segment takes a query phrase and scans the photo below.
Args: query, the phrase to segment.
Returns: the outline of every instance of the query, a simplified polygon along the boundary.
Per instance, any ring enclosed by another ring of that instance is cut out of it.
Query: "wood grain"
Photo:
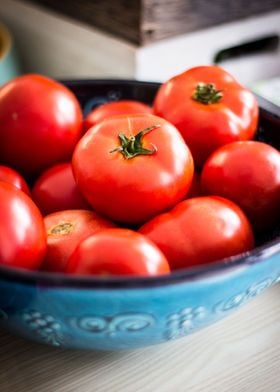
[[[280,284],[260,296],[227,318],[201,331],[182,339],[170,343],[129,352],[92,352],[56,349],[31,343],[0,330],[0,388],[1,392],[152,392],[186,392],[279,392],[280,376]]]
[[[114,0],[107,1],[91,0],[70,0],[66,1],[48,0],[28,0],[37,4],[42,5],[63,14],[82,21],[141,46],[166,38],[172,37],[189,32],[251,16],[261,14],[265,12],[280,8],[279,0],[213,0],[210,2],[206,0]]]

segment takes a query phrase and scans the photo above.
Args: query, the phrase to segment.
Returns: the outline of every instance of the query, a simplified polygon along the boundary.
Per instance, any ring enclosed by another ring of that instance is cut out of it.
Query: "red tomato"
[[[107,275],[130,275],[153,276],[170,273],[169,265],[165,257],[159,249],[148,239],[143,235],[128,229],[114,228],[105,230],[86,239],[79,244],[71,256],[67,265],[66,272],[73,274],[109,276]]]
[[[0,181],[8,182],[9,183],[15,186],[19,189],[26,193],[26,194],[30,196],[31,194],[28,186],[24,178],[16,171],[6,166],[0,165]]]
[[[3,164],[13,167],[25,175],[30,176],[37,174],[48,167],[58,162],[70,160],[74,148],[81,134],[82,114],[78,101],[70,90],[61,84],[45,77],[38,75],[25,75],[14,79],[2,87],[0,91],[0,159]]]
[[[46,239],[43,219],[38,209],[29,196],[9,183],[0,181],[0,245],[0,264],[13,267],[17,267],[34,270],[38,269],[45,255],[46,249]]]
[[[176,126],[182,134],[193,155],[196,167],[201,167],[209,155],[218,147],[234,141],[254,139],[258,120],[258,108],[256,100],[252,93],[242,86],[226,71],[216,66],[199,66],[174,77],[161,86],[156,96],[154,104],[154,113],[165,118]]]
[[[96,214],[92,211],[80,210],[69,210],[52,213],[44,218],[45,226],[47,234],[47,254],[41,269],[46,271],[59,272],[63,272],[70,256],[78,244],[87,237],[104,229],[114,227],[114,224]]]
[[[270,226],[275,222],[279,221],[280,215],[280,153],[274,148],[264,143],[253,141],[246,141],[232,143],[222,147],[215,151],[207,161],[203,169],[201,179],[202,186],[205,192],[222,196],[232,200],[242,208],[249,218],[256,229],[264,229]]]
[[[171,269],[178,269],[211,262],[238,254],[252,249],[254,245],[253,233],[249,222],[245,215],[239,207],[229,200],[219,197],[208,197],[204,196],[186,200],[178,204],[174,209],[167,213],[158,216],[148,222],[140,228],[140,232],[152,240],[162,251],[169,261]]]
[[[84,126],[84,132],[101,121],[109,117],[117,115],[130,114],[138,114],[142,113],[151,114],[153,109],[149,106],[141,102],[133,100],[121,100],[119,101],[115,101],[106,103],[92,110],[86,117],[84,121],[83,128]]]
[[[37,180],[32,190],[32,195],[33,199],[41,211],[44,215],[63,210],[78,209],[90,209],[89,205],[80,192],[74,179],[72,169],[71,163],[61,163],[63,164],[58,164],[46,170]]]
[[[73,155],[73,166],[74,176],[81,191],[96,211],[107,216],[113,220],[128,223],[136,223],[143,222],[162,211],[171,207],[184,197],[191,184],[193,173],[193,161],[189,150],[176,128],[165,120],[152,115],[133,115],[112,117],[99,123],[85,134],[78,144]]]

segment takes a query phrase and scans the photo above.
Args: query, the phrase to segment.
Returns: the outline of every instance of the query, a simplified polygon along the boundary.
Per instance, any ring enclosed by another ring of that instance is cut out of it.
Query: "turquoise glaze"
[[[106,278],[95,279],[90,277],[78,278],[62,275],[55,275],[0,268],[0,325],[14,333],[35,341],[61,347],[102,350],[132,349],[160,343],[183,337],[212,323],[226,316],[273,285],[280,281],[280,251],[279,226],[270,233],[265,233],[265,237],[259,239],[260,245],[251,252],[205,266],[180,271],[157,278]],[[83,107],[88,110],[97,103],[115,94],[124,98],[133,98],[151,102],[158,85],[152,83],[113,81],[66,82],[77,95]],[[263,109],[262,116],[263,131],[259,133],[264,137],[266,124],[272,113]],[[274,127],[277,116],[273,115]],[[280,119],[278,118],[277,128],[279,129]]]

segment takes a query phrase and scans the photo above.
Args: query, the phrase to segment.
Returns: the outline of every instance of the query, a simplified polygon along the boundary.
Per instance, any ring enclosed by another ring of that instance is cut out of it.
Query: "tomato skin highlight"
[[[254,246],[254,238],[251,226],[247,218],[241,209],[235,204],[229,200],[220,197],[201,196],[182,201],[169,212],[156,217],[142,226],[138,231],[145,235],[157,245],[168,259],[171,269],[180,269],[197,265],[209,263],[244,252],[251,250]]]
[[[143,222],[155,215],[171,207],[184,197],[190,187],[194,170],[191,153],[176,128],[165,120],[152,115],[132,115],[112,117],[103,121],[88,131],[79,142],[74,152],[72,161],[74,176],[81,191],[91,205],[93,209],[115,221],[135,224]],[[117,151],[120,147],[119,135],[123,134],[129,137],[135,136],[141,131],[153,126],[157,127],[143,136],[143,148],[156,151],[150,155],[138,155],[131,159],[125,158],[121,151]]]
[[[76,97],[67,87],[53,80],[40,75],[28,74],[16,78],[2,86],[0,92],[0,151],[1,163],[10,166],[29,178],[34,177],[47,168],[59,162],[70,160],[74,148],[81,135],[82,119],[82,112]]]
[[[250,140],[254,138],[257,127],[259,112],[257,102],[253,94],[247,89],[238,83],[231,75],[221,68],[217,66],[200,66],[188,70],[172,78],[161,86],[154,100],[154,113],[159,116],[165,118],[177,127],[183,136],[193,155],[196,168],[200,168],[212,152],[219,147],[228,143],[241,140]],[[197,87],[200,83],[213,84],[217,90],[221,92],[222,96],[218,102],[206,104],[200,102],[192,98]]]
[[[105,119],[109,117],[118,115],[139,114],[141,113],[152,114],[152,108],[149,106],[139,101],[133,100],[120,100],[118,101],[108,102],[101,105],[95,108],[88,114],[84,120],[83,125],[83,129],[85,133],[89,128],[90,128]]]
[[[148,239],[144,236],[129,229],[115,228],[105,230],[87,238],[79,244],[71,256],[67,265],[66,272],[71,274],[88,275],[97,275],[106,276],[110,275],[143,276],[155,276],[163,274],[168,274],[170,271],[169,265],[165,257],[159,249]]]
[[[58,211],[76,209],[91,209],[88,203],[84,198],[78,188],[73,175],[71,163],[62,163],[53,166],[42,173],[35,183],[32,190],[32,197],[41,212],[45,215]]]
[[[47,253],[41,269],[45,271],[54,272],[64,272],[69,258],[77,245],[83,240],[91,235],[96,233],[104,229],[115,227],[113,223],[101,217],[93,211],[81,210],[68,210],[64,211],[58,211],[44,217],[45,228],[47,235]]]
[[[0,181],[0,245],[0,264],[9,267],[15,267],[33,270],[37,270],[40,266],[46,253],[46,238],[43,218],[38,209],[30,197],[13,185],[5,182]]]
[[[240,206],[244,211],[257,231],[260,231],[270,227],[280,219],[280,155],[279,151],[265,143],[254,141],[245,141],[243,142],[235,142],[219,148],[211,155],[204,165],[201,176],[201,185],[205,193],[209,194],[213,194],[228,198]]]
[[[11,168],[7,166],[0,165],[0,181],[8,182],[24,192],[29,196],[31,196],[31,193],[28,185],[24,178],[18,172]]]

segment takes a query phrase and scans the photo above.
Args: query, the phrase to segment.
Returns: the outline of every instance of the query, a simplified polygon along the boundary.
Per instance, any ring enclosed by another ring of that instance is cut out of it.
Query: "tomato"
[[[109,117],[117,115],[146,113],[147,114],[152,113],[152,108],[144,103],[134,100],[119,100],[121,101],[116,101],[104,103],[104,104],[97,107],[90,112],[86,117],[84,121],[83,128],[84,126],[84,132],[101,121]]]
[[[6,182],[0,181],[0,245],[0,264],[13,267],[17,267],[34,270],[38,269],[45,255],[46,249],[46,239],[43,219],[38,209],[29,196],[14,186]]]
[[[202,196],[183,201],[168,213],[162,214],[156,217],[141,227],[139,231],[145,235],[157,245],[168,259],[171,269],[178,269],[211,262],[238,254],[252,249],[254,245],[254,239],[251,225],[242,210],[234,203],[226,199],[219,197]]]
[[[165,120],[155,116],[140,114],[142,115],[120,116],[108,118],[89,130],[79,142],[74,152],[72,161],[74,176],[81,191],[92,206],[94,210],[116,221],[136,224],[144,221],[174,205],[185,196],[191,184],[193,173],[193,160],[190,152],[176,128]]]
[[[70,90],[61,84],[43,76],[30,74],[18,77],[2,86],[0,92],[0,159],[3,164],[10,166],[27,176],[32,177],[48,167],[62,161],[66,161],[70,159],[74,148],[81,134],[82,114],[78,101]]]
[[[9,183],[15,186],[19,189],[26,193],[26,194],[30,196],[31,194],[28,186],[24,178],[16,171],[11,168],[6,166],[0,165],[0,181],[8,182]]]
[[[107,275],[129,275],[154,276],[162,274],[166,274],[170,272],[169,265],[165,257],[159,249],[148,239],[143,235],[128,229],[115,228],[105,230],[87,238],[79,244],[71,256],[67,265],[66,272],[73,274],[109,276]]]
[[[221,68],[216,66],[199,66],[174,77],[162,85],[155,98],[154,105],[154,113],[165,118],[176,126],[182,134],[193,155],[196,168],[201,167],[209,155],[217,148],[225,144],[235,141],[253,139],[256,131],[258,120],[258,107],[256,99],[251,92],[237,82],[231,75]]]
[[[46,233],[47,231],[47,254],[41,269],[46,271],[57,272],[63,272],[70,256],[78,244],[87,237],[100,231],[107,228],[114,227],[114,224],[107,220],[101,217],[93,211],[81,210],[68,210],[56,212],[48,215],[44,218]]]
[[[76,209],[90,209],[89,205],[80,192],[74,179],[72,169],[71,163],[62,163],[53,166],[42,173],[42,174],[36,181],[32,190],[32,197],[39,208],[44,215],[63,210]]]
[[[280,219],[280,153],[274,148],[264,143],[255,141],[245,141],[243,142],[235,142],[219,148],[209,158],[206,162],[202,172],[201,181],[202,186],[205,192],[222,196],[230,199],[239,205],[246,213],[254,227],[258,230],[267,228]]]

